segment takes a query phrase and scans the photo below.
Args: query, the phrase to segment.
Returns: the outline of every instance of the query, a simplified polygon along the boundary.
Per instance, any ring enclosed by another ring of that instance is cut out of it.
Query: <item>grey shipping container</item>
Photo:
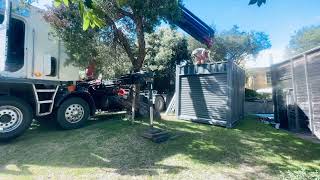
[[[286,128],[295,131],[302,131],[309,130],[320,139],[320,46],[311,50],[291,58],[279,64],[271,66],[273,90],[273,97],[275,109],[275,120],[279,122],[282,128]]]
[[[231,127],[244,116],[245,71],[233,62],[223,62],[219,63],[198,65],[177,66],[176,71],[176,115],[179,119],[211,124],[220,126]]]

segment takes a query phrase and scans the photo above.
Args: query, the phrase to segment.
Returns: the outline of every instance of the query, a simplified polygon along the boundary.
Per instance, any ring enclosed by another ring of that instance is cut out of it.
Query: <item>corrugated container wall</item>
[[[179,119],[188,120],[205,123],[229,127],[231,127],[238,121],[243,118],[244,112],[245,73],[243,69],[231,62],[222,62],[211,64],[197,65],[177,66],[176,73],[176,90],[177,94],[176,107],[176,114]]]

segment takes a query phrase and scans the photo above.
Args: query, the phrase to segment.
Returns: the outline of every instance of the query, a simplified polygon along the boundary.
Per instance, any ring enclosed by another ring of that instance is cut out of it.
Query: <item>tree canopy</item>
[[[267,49],[271,47],[271,43],[268,35],[263,32],[252,31],[248,32],[240,30],[240,28],[235,25],[229,30],[227,30],[217,33],[214,39],[214,45],[211,49],[211,60],[216,62],[219,61],[233,61],[239,64],[248,57],[257,55],[261,51]],[[196,42],[193,38],[189,38],[189,47],[190,51],[198,47],[204,46]]]
[[[184,35],[176,30],[171,29],[166,27],[167,28],[161,28],[155,32],[150,34],[147,34],[146,38],[147,46],[147,51],[146,62],[151,70],[163,70],[179,61],[184,60],[190,60],[190,55],[188,52],[188,47],[187,40]]]
[[[190,61],[190,54],[188,51],[188,45],[186,37],[181,33],[175,30],[168,28],[159,28],[156,32],[146,35],[147,49],[146,64],[151,70],[155,72],[155,80],[156,80],[154,85],[155,89],[161,92],[171,91],[172,93],[174,90],[174,83],[170,83],[175,81],[175,72],[176,64],[183,60]]]
[[[290,56],[301,53],[305,51],[309,50],[318,46],[320,46],[320,25],[316,25],[318,26],[313,26],[305,27],[299,30],[292,36],[288,46],[287,49],[287,56]]]
[[[139,71],[142,67],[146,54],[145,33],[152,33],[159,24],[163,21],[167,22],[176,18],[179,18],[180,13],[179,6],[180,1],[174,0],[143,1],[137,0],[101,0],[91,1],[71,0],[72,4],[77,6],[79,13],[83,20],[83,29],[86,30],[90,27],[93,28],[98,27],[109,33],[108,38],[121,46],[126,53],[132,64],[134,71]],[[55,0],[56,6],[61,6],[62,2],[68,8],[70,5],[68,0]]]
[[[125,54],[123,50],[119,45],[114,43],[110,43],[110,40],[106,37],[109,33],[103,30],[93,29],[86,31],[82,31],[82,19],[76,6],[72,6],[68,9],[64,8],[66,7],[51,8],[44,16],[46,20],[50,23],[54,30],[54,34],[60,38],[64,43],[65,48],[69,58],[67,63],[80,67],[84,69],[91,64],[95,64],[96,68],[96,74],[102,73],[105,78],[115,77],[128,72],[130,67],[130,62],[128,58]]]

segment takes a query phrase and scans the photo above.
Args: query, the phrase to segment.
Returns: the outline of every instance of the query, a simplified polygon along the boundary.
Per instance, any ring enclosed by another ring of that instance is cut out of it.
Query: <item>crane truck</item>
[[[79,81],[79,68],[74,66],[65,64],[68,57],[65,51],[63,44],[60,40],[53,37],[50,32],[50,25],[44,20],[42,10],[32,6],[25,9],[11,8],[16,5],[10,0],[0,0],[0,141],[12,139],[22,135],[30,126],[33,119],[47,117],[51,115],[63,129],[73,129],[82,127],[89,118],[95,114],[97,110],[115,110],[119,108],[116,100],[114,100],[118,95],[117,88],[103,83],[95,83]],[[182,21],[176,22],[176,24],[196,39],[210,46],[212,43],[213,30],[188,10],[181,6],[183,13]],[[136,77],[131,75],[129,78]]]

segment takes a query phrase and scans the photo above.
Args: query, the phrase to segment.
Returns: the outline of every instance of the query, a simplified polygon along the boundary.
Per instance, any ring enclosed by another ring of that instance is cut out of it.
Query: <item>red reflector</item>
[[[119,97],[120,96],[124,96],[126,93],[124,89],[119,89],[118,92]]]
[[[74,92],[76,90],[76,86],[74,85],[69,85],[67,88],[69,92]]]

